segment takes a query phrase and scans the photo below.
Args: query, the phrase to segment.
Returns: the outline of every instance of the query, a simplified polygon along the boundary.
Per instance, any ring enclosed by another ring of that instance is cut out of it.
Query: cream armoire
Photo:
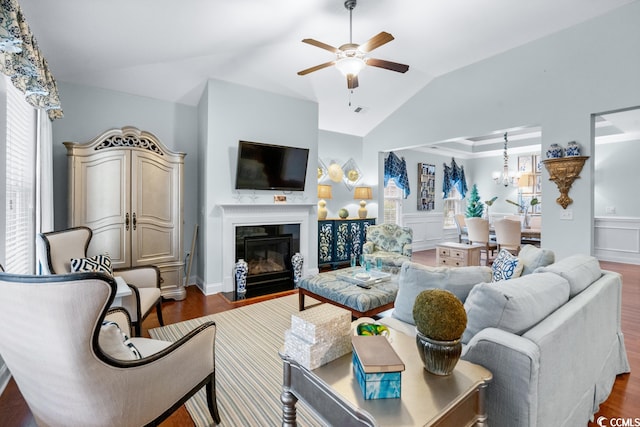
[[[171,151],[152,134],[133,127],[108,130],[87,143],[65,142],[68,157],[69,191],[69,226],[85,225],[93,229],[93,235],[87,252],[89,256],[106,253],[110,256],[114,268],[154,265],[160,269],[162,297],[180,300],[187,296],[183,283],[183,171],[185,154]]]

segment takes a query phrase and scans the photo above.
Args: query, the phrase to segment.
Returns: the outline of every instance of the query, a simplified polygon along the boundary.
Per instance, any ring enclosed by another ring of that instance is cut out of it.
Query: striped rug
[[[291,314],[298,311],[298,295],[290,295],[231,310],[150,330],[152,338],[175,341],[200,324],[210,320],[215,321],[217,326],[215,351],[216,365],[216,390],[218,406],[221,418],[220,426],[277,426],[282,424],[282,406],[280,400],[283,376],[283,364],[278,352],[283,345],[285,330],[290,328]],[[185,404],[196,426],[200,427],[213,426],[213,421],[206,406],[206,394],[203,388]],[[320,426],[324,424],[317,420],[302,402],[297,403],[298,426]],[[311,299],[307,304],[315,303]]]

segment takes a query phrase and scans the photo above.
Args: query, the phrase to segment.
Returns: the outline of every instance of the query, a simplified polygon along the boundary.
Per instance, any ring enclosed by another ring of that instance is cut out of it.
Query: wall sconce
[[[328,212],[326,208],[326,201],[323,199],[332,199],[332,189],[331,185],[323,185],[321,184],[317,186],[317,196],[319,200],[318,203],[318,219],[323,220],[327,218]]]
[[[363,219],[367,217],[366,202],[365,200],[372,200],[372,191],[371,187],[356,187],[354,193],[354,200],[360,200],[360,208],[358,211],[359,218]]]
[[[590,157],[587,156],[572,156],[560,158],[550,158],[542,161],[549,173],[549,180],[555,182],[560,193],[560,197],[555,200],[564,209],[574,201],[568,195],[574,181],[578,178],[586,160]]]

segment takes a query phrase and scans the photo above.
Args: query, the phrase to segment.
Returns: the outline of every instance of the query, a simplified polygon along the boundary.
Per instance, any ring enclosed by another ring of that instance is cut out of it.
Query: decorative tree
[[[467,206],[466,213],[466,217],[477,217],[481,218],[483,214],[484,210],[484,205],[480,199],[477,188],[476,183],[472,187],[469,198],[469,202]]]

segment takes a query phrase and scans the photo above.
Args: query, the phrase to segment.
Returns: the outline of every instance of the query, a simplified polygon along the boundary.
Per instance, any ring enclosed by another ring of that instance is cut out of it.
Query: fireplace
[[[291,263],[291,256],[299,250],[300,240],[300,224],[277,224],[279,225],[237,226],[236,231],[235,243],[236,253],[236,259],[244,259],[248,264],[247,287],[247,296],[253,296],[293,289],[293,271]]]

